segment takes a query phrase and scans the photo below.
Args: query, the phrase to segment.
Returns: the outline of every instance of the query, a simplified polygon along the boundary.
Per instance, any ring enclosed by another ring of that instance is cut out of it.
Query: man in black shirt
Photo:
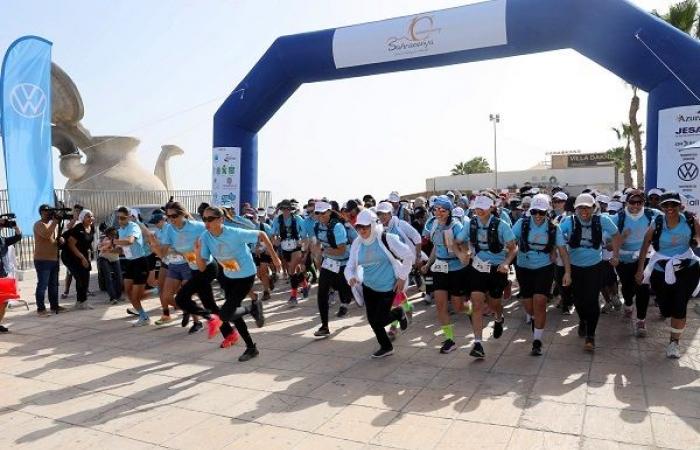
[[[9,237],[0,237],[0,278],[8,278],[10,267],[10,262],[8,259],[8,251],[10,246],[14,245],[21,240],[22,236],[19,228],[16,224],[12,227],[14,231],[14,235]],[[7,300],[0,298],[0,323],[2,322],[5,314],[7,304]],[[7,228],[8,223],[8,219],[0,219],[0,227]],[[5,326],[0,325],[0,333],[6,333],[10,331]]]

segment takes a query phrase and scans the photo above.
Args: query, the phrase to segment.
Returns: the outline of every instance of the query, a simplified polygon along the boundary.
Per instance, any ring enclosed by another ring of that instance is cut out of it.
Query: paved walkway
[[[599,329],[598,349],[593,356],[584,353],[575,329],[576,318],[551,311],[545,337],[545,355],[539,358],[528,356],[530,335],[517,302],[508,303],[506,329],[502,339],[486,338],[487,360],[475,361],[467,355],[470,329],[462,319],[456,328],[460,350],[449,355],[437,354],[441,339],[433,310],[419,303],[412,327],[396,341],[396,355],[376,362],[367,357],[378,347],[360,309],[353,307],[348,318],[332,320],[332,339],[316,342],[311,335],[318,325],[314,300],[302,301],[298,309],[288,310],[281,293],[266,303],[267,326],[252,331],[262,354],[245,365],[236,361],[243,347],[222,350],[202,333],[190,337],[180,326],[131,328],[123,305],[107,306],[100,295],[92,300],[97,309],[40,318],[33,311],[9,310],[6,321],[13,333],[0,336],[0,448],[99,448],[254,449],[311,448],[320,449],[401,448],[517,448],[589,449],[628,448],[700,448],[700,318],[691,310],[683,344],[684,357],[677,361],[666,360],[663,353],[667,335],[662,322],[650,320],[650,336],[642,341],[631,337],[631,329],[618,314],[603,316]],[[157,319],[157,300],[146,302]],[[33,292],[32,282],[23,282],[24,292]]]

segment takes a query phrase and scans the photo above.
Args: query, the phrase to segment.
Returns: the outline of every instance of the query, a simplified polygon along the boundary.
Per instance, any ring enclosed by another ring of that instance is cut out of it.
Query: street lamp
[[[500,114],[490,114],[490,121],[493,122],[494,136],[494,187],[497,192],[498,189],[498,179],[497,156],[497,124],[500,123]]]

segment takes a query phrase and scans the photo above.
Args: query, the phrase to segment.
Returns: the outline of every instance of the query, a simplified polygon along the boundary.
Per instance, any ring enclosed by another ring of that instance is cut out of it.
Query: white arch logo
[[[13,88],[10,94],[10,102],[14,110],[20,115],[26,118],[35,118],[43,115],[46,109],[47,103],[47,96],[40,87],[30,83],[19,83]]]

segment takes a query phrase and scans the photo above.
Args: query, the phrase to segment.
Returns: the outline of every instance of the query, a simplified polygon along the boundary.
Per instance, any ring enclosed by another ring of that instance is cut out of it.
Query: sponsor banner
[[[38,207],[43,203],[54,204],[51,131],[51,42],[34,36],[27,36],[19,39],[10,46],[4,58],[0,80],[2,84],[1,106],[2,128],[5,168],[10,210],[16,214],[18,224],[26,236],[33,236],[33,224],[38,218]]]
[[[240,179],[241,157],[241,147],[215,147],[213,149],[212,196],[212,204],[218,206],[234,206],[236,214],[240,214]]]
[[[333,55],[336,68],[342,68],[414,58],[503,45],[507,44],[506,21],[506,0],[494,0],[490,1],[443,10],[336,29],[333,38]]]
[[[567,167],[584,167],[607,166],[613,165],[614,161],[607,153],[590,153],[588,154],[577,154],[567,155]]]
[[[658,160],[658,187],[677,191],[688,199],[687,209],[695,213],[700,213],[700,105],[671,108],[659,111]]]

